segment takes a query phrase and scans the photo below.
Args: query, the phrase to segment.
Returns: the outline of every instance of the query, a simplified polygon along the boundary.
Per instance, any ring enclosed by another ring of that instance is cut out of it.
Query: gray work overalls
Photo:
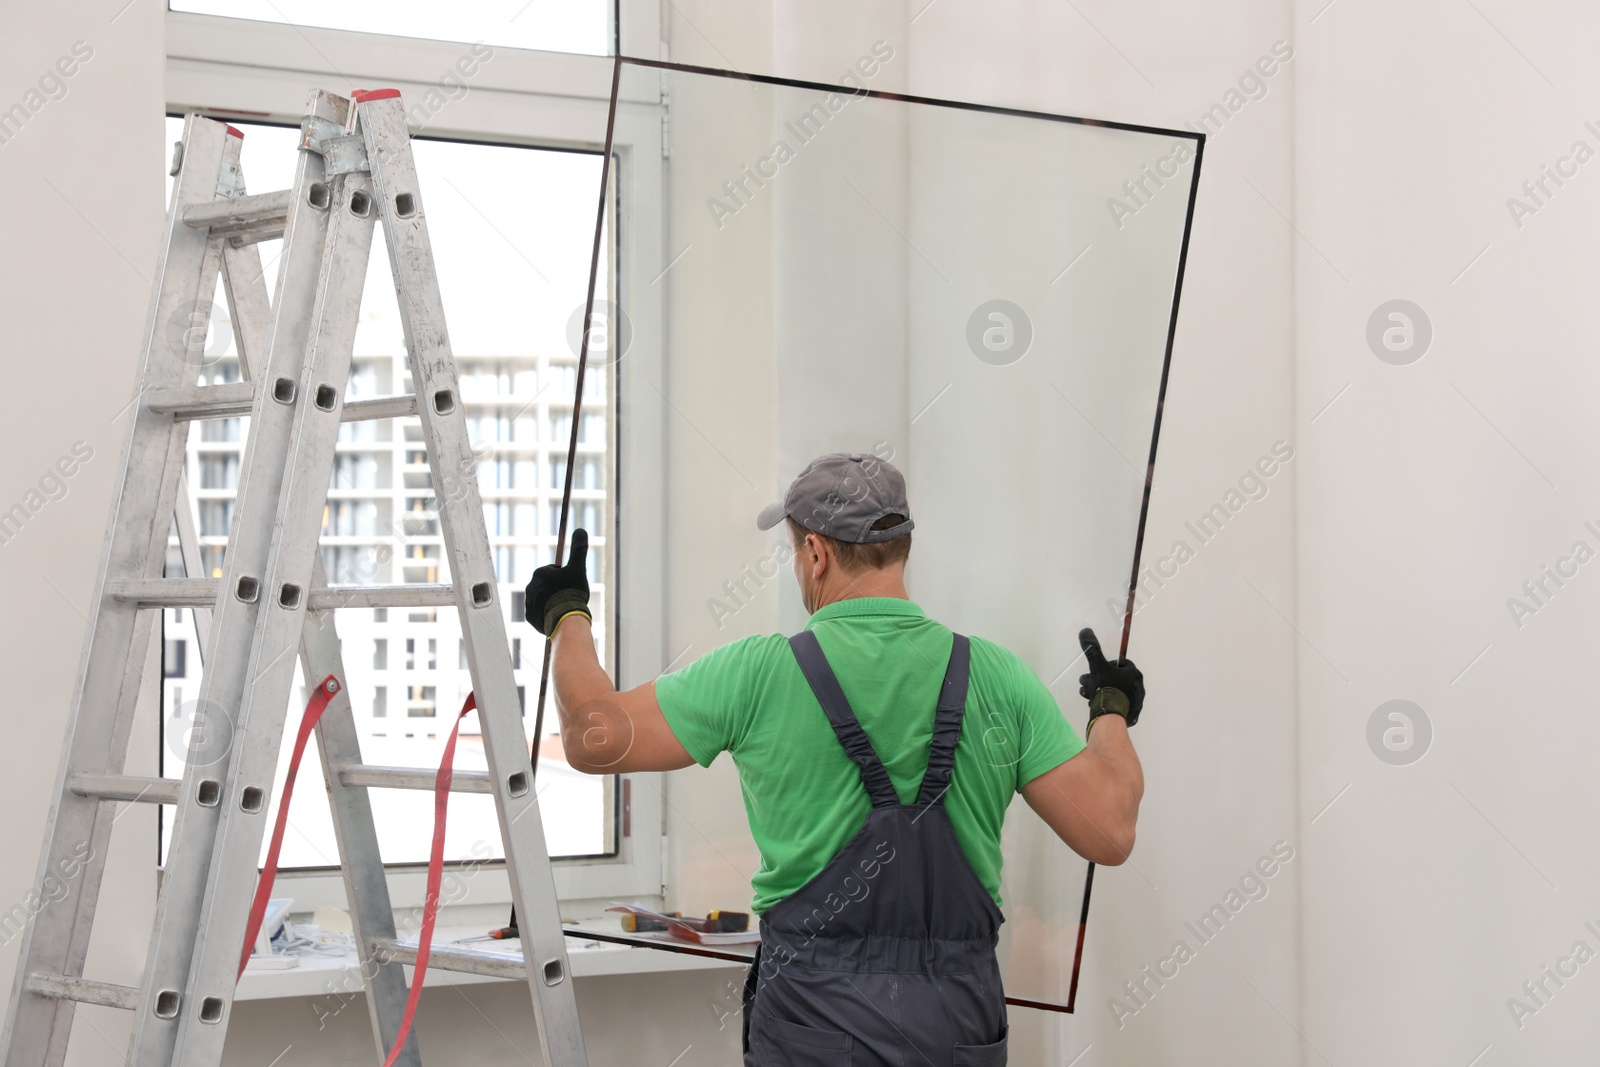
[[[970,649],[968,639],[957,633],[938,702],[928,764],[916,803],[901,804],[888,774],[849,705],[815,637],[808,630],[790,638],[798,662],[846,752],[857,764],[873,807],[864,826],[817,876],[762,915],[760,948],[747,976],[744,994],[744,1062],[747,1067],[959,1067],[1006,1064],[1006,1008],[995,948],[1003,916],[965,857],[942,802],[950,780],[968,689]]]

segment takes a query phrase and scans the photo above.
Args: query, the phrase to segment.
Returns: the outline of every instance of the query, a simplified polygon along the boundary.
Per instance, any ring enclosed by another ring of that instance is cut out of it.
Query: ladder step
[[[416,768],[356,764],[347,764],[339,766],[338,775],[341,785],[350,786],[425,790],[432,791],[436,786],[436,770]],[[488,794],[493,790],[487,771],[453,771],[452,792]]]
[[[246,381],[217,385],[150,388],[146,394],[146,406],[154,413],[172,415],[175,421],[234,417],[251,414],[255,395],[255,383]],[[341,422],[347,422],[413,416],[418,413],[414,394],[350,401],[341,410]],[[287,394],[292,400],[294,388],[290,383]]]
[[[186,386],[153,388],[147,391],[146,406],[155,414],[171,414],[176,421],[249,415],[252,410],[255,392],[254,383],[247,381],[207,386]]]
[[[314,589],[309,602],[311,608],[323,610],[343,608],[389,608],[454,607],[457,601],[454,586],[443,584],[402,584],[404,585],[328,586]]]
[[[75,977],[34,972],[28,976],[27,989],[35,995],[46,998],[132,1010],[137,1009],[141,990],[137,987]]]
[[[519,942],[519,950],[497,949],[474,950],[458,946],[434,944],[430,947],[429,966],[446,970],[501,978],[526,980],[528,974],[526,961],[521,955]],[[392,939],[373,939],[372,944],[372,958],[412,965],[416,962],[418,948],[416,944]],[[549,964],[559,969],[560,963],[553,959]]]
[[[179,802],[183,782],[178,779],[123,775],[100,775],[79,773],[72,776],[69,788],[77,795],[111,801],[131,801],[174,805]]]
[[[341,421],[345,422],[413,416],[417,415],[417,403],[415,395],[399,395],[365,400],[356,400],[347,402],[342,409]]]
[[[292,195],[290,189],[266,193],[224,198],[186,205],[183,214],[184,223],[193,228],[205,228],[213,235],[236,234],[275,226],[280,237],[286,222]]]
[[[113,579],[106,584],[114,601],[138,603],[141,607],[212,607],[216,603],[219,579],[184,578]]]
[[[309,608],[321,610],[344,608],[406,607],[452,607],[456,603],[454,586],[442,584],[405,584],[407,585],[330,586],[313,589],[309,599]],[[115,579],[107,583],[111,596],[119,602],[132,602],[148,608],[213,607],[218,600],[220,580],[212,578],[184,578]],[[250,595],[261,595],[258,589]]]

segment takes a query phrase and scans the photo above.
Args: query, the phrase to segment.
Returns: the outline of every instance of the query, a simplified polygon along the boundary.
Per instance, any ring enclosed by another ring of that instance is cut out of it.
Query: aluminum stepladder
[[[480,718],[488,771],[455,774],[454,789],[494,795],[522,937],[524,965],[453,949],[432,955],[441,968],[527,979],[543,1054],[551,1067],[582,1067],[586,1059],[478,488],[401,101],[393,89],[342,96],[315,92],[304,121],[294,188],[280,193],[244,195],[236,130],[194,115],[188,119],[144,339],[144,356],[51,815],[38,882],[88,845],[90,857],[62,899],[37,912],[24,939],[0,1056],[3,1067],[63,1063],[77,1002],[133,1009],[132,1065],[220,1063],[297,653],[307,684],[344,675],[333,619],[334,607],[457,607]],[[317,540],[341,421],[418,415],[431,467],[451,583],[437,586],[326,587]],[[398,942],[367,791],[369,787],[433,788],[431,773],[364,765],[343,684],[316,728],[379,1059],[395,1040],[408,993],[403,968],[417,953]],[[181,783],[121,773],[157,609],[184,606],[211,611],[200,706],[232,740],[220,756],[197,731]],[[115,805],[126,800],[175,805],[173,836],[140,987],[87,979],[83,971]],[[188,421],[244,415],[252,417],[222,578],[161,578],[174,507],[190,575],[197,562],[181,479]],[[384,229],[415,387],[411,396],[343,403],[373,226]],[[210,297],[220,270],[232,309],[244,381],[196,386],[198,367],[167,323],[188,317]],[[275,304],[269,309],[256,242],[283,236]],[[414,1067],[421,1063],[414,1034],[396,1061]]]

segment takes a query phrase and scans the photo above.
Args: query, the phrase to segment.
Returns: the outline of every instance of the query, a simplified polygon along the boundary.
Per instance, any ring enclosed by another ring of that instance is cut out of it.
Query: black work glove
[[[1142,674],[1132,662],[1121,658],[1113,664],[1106,660],[1094,631],[1090,627],[1080,630],[1079,638],[1090,672],[1080,676],[1080,694],[1089,701],[1090,721],[1103,714],[1116,714],[1122,716],[1130,727],[1137,722],[1145,696]]]
[[[565,565],[551,563],[535,570],[525,590],[525,618],[541,635],[551,636],[560,620],[569,613],[578,612],[593,620],[588,608],[590,593],[586,572],[586,559],[588,548],[588,534],[579,527],[573,531],[569,559]]]

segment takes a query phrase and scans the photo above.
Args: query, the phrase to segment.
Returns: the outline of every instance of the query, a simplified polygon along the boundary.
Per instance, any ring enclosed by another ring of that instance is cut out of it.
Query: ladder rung
[[[178,803],[182,788],[182,781],[178,779],[124,775],[100,775],[80,773],[72,775],[70,787],[75,794],[111,801],[131,801],[174,805]]]
[[[402,585],[331,586],[314,589],[309,597],[309,607],[315,609],[394,607],[452,607],[456,603],[454,586],[442,584],[406,584]],[[114,579],[107,584],[112,597],[119,602],[133,602],[147,608],[214,607],[218,596],[219,578],[179,578]]]
[[[133,602],[145,607],[211,607],[215,605],[219,583],[215,578],[177,578],[114,579],[107,583],[111,597],[120,602]]]
[[[286,223],[282,220],[270,220],[230,231],[225,235],[230,244],[235,247],[239,247],[282,238],[286,229]]]
[[[188,386],[153,388],[148,391],[146,403],[149,410],[158,414],[171,414],[177,421],[250,415],[253,405],[255,390],[254,383],[247,381],[206,386]]]
[[[430,949],[429,964],[445,970],[512,979],[527,979],[526,959],[513,958],[505,954],[506,950],[475,951],[457,946],[433,944]],[[417,956],[417,946],[390,939],[374,939],[372,943],[372,958],[414,966]]]
[[[146,405],[153,413],[171,414],[176,421],[233,417],[251,414],[255,395],[255,383],[246,381],[218,385],[151,388],[147,393]],[[416,399],[413,394],[347,402],[341,412],[341,422],[347,422],[414,416],[417,412]]]
[[[207,228],[212,235],[229,234],[275,224],[280,232],[286,223],[292,191],[283,190],[268,193],[223,198],[187,205],[184,210],[184,222],[192,228]]]
[[[401,585],[331,586],[316,588],[311,594],[310,607],[323,610],[342,608],[389,608],[454,607],[456,603],[454,586],[442,584],[405,584]]]
[[[29,975],[27,985],[29,992],[41,997],[132,1010],[138,1009],[140,990],[136,987],[82,978],[34,972]]]
[[[347,422],[386,418],[413,416],[417,415],[417,404],[415,395],[399,395],[365,400],[348,401],[343,407],[341,421]]]
[[[342,785],[349,786],[426,790],[431,791],[436,787],[436,770],[417,768],[355,764],[346,764],[339,767],[338,777]],[[452,781],[452,792],[487,794],[491,792],[491,782],[486,771],[454,771]]]

